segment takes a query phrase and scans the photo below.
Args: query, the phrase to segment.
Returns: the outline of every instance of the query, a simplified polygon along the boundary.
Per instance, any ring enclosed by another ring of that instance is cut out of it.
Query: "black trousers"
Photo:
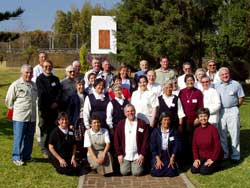
[[[197,168],[193,166],[192,165],[191,172],[195,174],[195,173],[199,173],[203,175],[209,175],[213,173],[218,167],[218,163],[217,161],[213,161],[215,162],[211,165],[209,167],[204,165],[206,161],[207,160],[201,160],[201,163],[199,167]]]

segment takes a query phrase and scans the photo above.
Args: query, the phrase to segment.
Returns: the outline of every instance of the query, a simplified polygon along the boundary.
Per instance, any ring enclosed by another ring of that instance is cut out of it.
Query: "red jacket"
[[[137,128],[136,139],[138,152],[139,156],[141,153],[144,157],[148,151],[149,141],[149,129],[148,127],[143,120],[139,119],[137,119],[138,125],[137,123]],[[125,119],[120,121],[119,122],[115,130],[114,145],[117,156],[121,155],[125,156]],[[140,133],[139,128],[143,129],[143,132],[141,132]]]

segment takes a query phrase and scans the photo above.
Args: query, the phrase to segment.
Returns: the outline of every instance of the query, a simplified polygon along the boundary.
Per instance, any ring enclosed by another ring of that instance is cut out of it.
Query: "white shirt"
[[[99,128],[101,129],[97,132],[95,132],[91,129],[93,128],[90,129],[85,131],[84,140],[84,147],[86,148],[91,146],[92,145],[90,137],[90,135],[93,136],[104,135],[104,142],[106,143],[110,143],[110,140],[108,130],[104,128]]]
[[[151,86],[148,82],[147,88],[148,90],[153,92],[153,94],[154,92],[157,97],[161,95],[162,91],[162,88],[160,84],[159,83],[155,83],[152,85]]]
[[[133,161],[137,159],[138,159],[139,156],[137,150],[136,131],[137,133],[137,120],[133,121],[129,121],[127,118],[125,121],[125,154],[124,159],[129,161]]]
[[[209,72],[210,71],[207,71],[207,75],[210,79],[212,82],[211,82],[213,85],[217,83],[221,82],[221,80],[219,76],[219,72],[217,71],[214,75],[210,75]]]
[[[165,103],[169,108],[173,106],[173,108],[175,104],[173,102],[174,97],[175,97],[174,95],[168,96],[167,97],[164,93],[162,96],[163,96],[163,99]],[[177,109],[178,118],[182,118],[186,116],[185,115],[182,105],[182,104],[179,98],[178,97],[177,106],[178,104]]]
[[[178,86],[180,90],[186,88],[185,78],[186,74],[182,74],[184,75],[179,76],[177,80]]]
[[[83,111],[83,115],[84,123],[85,127],[88,129],[90,128],[89,123],[90,118],[91,106],[89,98],[89,96],[86,96],[84,103]],[[105,95],[103,93],[101,94],[97,94],[95,90],[93,91],[93,95],[94,95],[96,99],[104,100]]]
[[[162,137],[162,150],[167,150],[168,149],[168,145],[169,133],[169,129],[166,130],[166,132],[162,132],[164,131],[161,129]]]
[[[221,105],[221,103],[219,95],[217,91],[213,88],[209,88],[208,90],[204,90],[203,93],[203,97],[204,107],[209,109],[210,113],[210,116],[208,121],[212,124],[218,124],[219,112]]]
[[[36,82],[37,77],[44,72],[43,71],[43,70],[41,65],[39,64],[37,64],[33,69],[33,74],[32,81],[35,82]]]
[[[153,109],[159,106],[158,98],[156,96],[152,91],[147,90],[143,92],[139,91],[141,90],[139,89],[135,91],[134,91],[131,98],[131,104],[133,104],[135,108],[136,112],[136,116],[144,121],[145,121],[146,124],[150,124],[152,115]]]
[[[113,105],[111,101],[110,101],[107,106],[106,115],[106,122],[109,127],[109,128],[113,128],[113,112],[114,108],[113,110]],[[123,105],[124,101],[124,97],[122,95],[122,98],[119,98],[115,97],[115,101],[116,99],[117,101],[120,105]]]
[[[201,83],[197,81],[194,83],[194,87],[200,90],[201,91],[203,91],[203,88]]]
[[[130,92],[130,80],[128,79],[122,79],[122,88],[127,88]]]

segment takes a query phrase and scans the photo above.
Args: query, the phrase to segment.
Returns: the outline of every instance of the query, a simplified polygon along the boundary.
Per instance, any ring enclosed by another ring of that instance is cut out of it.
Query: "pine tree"
[[[21,15],[24,11],[24,10],[19,7],[20,8],[18,8],[14,11],[13,12],[7,11],[2,13],[1,11],[0,13],[0,22],[6,20],[8,20],[12,18],[15,18]],[[0,32],[0,42],[5,42],[12,41],[16,39],[20,36],[18,33],[4,32]]]

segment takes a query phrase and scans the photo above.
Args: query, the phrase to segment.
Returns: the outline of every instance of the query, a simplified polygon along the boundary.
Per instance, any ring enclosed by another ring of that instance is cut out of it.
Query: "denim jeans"
[[[14,138],[13,147],[12,160],[19,160],[24,159],[22,160],[27,160],[31,159],[31,155],[32,151],[34,137],[35,127],[35,123],[33,122],[27,122],[13,121],[13,128]]]

